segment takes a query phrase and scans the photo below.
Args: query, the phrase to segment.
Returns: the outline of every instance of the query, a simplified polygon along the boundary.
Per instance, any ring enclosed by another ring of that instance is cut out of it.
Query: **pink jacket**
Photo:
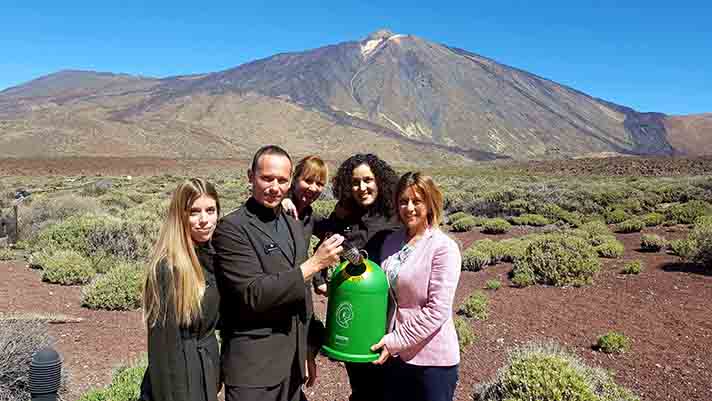
[[[389,311],[389,332],[385,337],[385,343],[391,354],[398,354],[401,359],[410,364],[424,366],[452,366],[458,364],[460,359],[458,340],[453,321],[453,303],[461,268],[461,255],[457,244],[443,232],[436,228],[427,230],[423,237],[416,243],[415,248],[401,267],[396,282],[397,304],[394,311]],[[403,229],[392,234],[386,239],[382,249],[382,255],[390,255],[381,263],[386,270],[389,263],[394,263],[395,254],[403,247],[407,232]]]

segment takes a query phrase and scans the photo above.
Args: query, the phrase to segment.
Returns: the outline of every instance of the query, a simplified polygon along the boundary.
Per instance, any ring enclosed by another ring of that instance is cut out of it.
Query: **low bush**
[[[630,217],[626,211],[622,209],[616,209],[607,211],[604,216],[606,224],[617,224],[629,219]]]
[[[522,215],[511,218],[511,222],[516,225],[539,226],[544,226],[550,224],[550,220],[543,216],[536,214],[522,214]]]
[[[471,215],[465,212],[459,211],[454,213],[453,213],[448,216],[448,220],[449,224],[452,224],[462,218],[466,217],[471,216]]]
[[[109,386],[103,389],[97,389],[91,390],[80,397],[78,401],[134,401],[138,400],[140,393],[140,386],[147,366],[147,362],[145,359],[132,366],[125,366],[117,369],[113,376],[112,381]]]
[[[58,249],[73,250],[88,256],[88,247],[86,239],[90,234],[103,224],[105,216],[89,215],[84,215],[80,216],[72,216],[58,223],[47,226],[34,237],[29,240],[30,244],[31,250],[40,250],[46,248],[54,248]]]
[[[6,261],[13,260],[14,258],[14,252],[12,249],[5,247],[0,247],[0,261]]]
[[[679,239],[673,240],[668,242],[668,248],[672,254],[680,257],[686,260],[691,259],[694,253],[695,249],[695,244],[688,239]]]
[[[614,331],[610,331],[604,335],[599,336],[597,340],[596,348],[602,352],[607,353],[622,353],[626,351],[630,348],[630,342],[628,338],[624,334]]]
[[[52,345],[47,329],[46,322],[38,319],[13,319],[11,320],[0,320],[0,370],[0,401],[30,401],[29,384],[29,378],[30,362],[35,352]],[[66,374],[63,374],[63,384],[66,381]],[[62,385],[60,392],[64,392],[64,386]]]
[[[337,201],[335,200],[317,200],[312,204],[313,214],[314,218],[325,218],[329,216],[333,211],[336,205]]]
[[[473,399],[479,401],[522,401],[526,400],[569,401],[636,401],[640,400],[633,393],[615,383],[610,373],[603,369],[586,366],[582,360],[553,344],[536,344],[532,343],[516,348],[509,353],[506,365],[498,371],[493,381],[476,386]]]
[[[464,232],[469,231],[480,224],[480,220],[473,216],[467,216],[455,221],[452,225],[452,230],[456,232]]]
[[[462,270],[469,271],[478,271],[485,267],[491,262],[491,258],[489,254],[481,250],[474,248],[468,248],[462,255]]]
[[[500,281],[496,279],[490,279],[492,280],[487,280],[485,283],[485,288],[489,290],[498,290],[502,285],[501,281]]]
[[[514,262],[513,279],[516,285],[529,285],[534,283],[549,284],[559,286],[573,285],[578,286],[592,283],[593,275],[601,268],[596,251],[588,242],[581,238],[559,234],[547,234],[533,239],[523,256]]]
[[[618,258],[624,255],[625,249],[624,244],[620,241],[619,241],[614,237],[610,237],[599,244],[595,246],[595,250],[600,257],[607,258]]]
[[[624,274],[636,274],[636,275],[642,272],[643,266],[641,261],[639,260],[634,260],[632,261],[626,262],[623,266],[621,273]]]
[[[528,246],[530,241],[526,239],[522,238],[512,238],[500,241],[499,242],[501,250],[501,260],[504,262],[513,262],[517,259],[524,255],[525,251]]]
[[[28,238],[34,236],[45,227],[50,224],[62,221],[70,217],[88,214],[99,214],[102,210],[101,204],[96,199],[72,194],[53,197],[38,197],[34,202],[30,203],[29,210],[25,211],[18,227],[18,231]]]
[[[622,233],[629,233],[638,232],[642,230],[645,226],[645,224],[642,220],[638,219],[630,219],[619,223],[616,227],[616,231]]]
[[[698,263],[709,268],[712,267],[712,223],[707,220],[701,220],[701,223],[695,225],[688,237],[691,247],[690,255],[688,259],[696,263]]]
[[[477,320],[486,320],[488,317],[488,311],[489,301],[487,296],[482,291],[476,291],[467,298],[459,308],[458,313],[464,315],[469,318],[473,318]]]
[[[78,252],[71,250],[60,250],[47,256],[43,266],[42,280],[50,283],[66,285],[73,285],[84,284],[90,281],[94,277],[96,273],[89,260]]]
[[[124,263],[117,266],[104,275],[98,277],[83,289],[81,302],[83,306],[93,309],[120,310],[132,310],[141,306],[141,291],[143,279],[142,267],[138,264]]]
[[[489,256],[490,259],[489,264],[495,264],[503,259],[504,252],[506,251],[504,246],[502,245],[500,241],[494,241],[490,239],[482,239],[474,242],[470,247],[470,249],[475,249],[481,251]]]
[[[504,219],[500,218],[494,218],[492,219],[488,219],[483,222],[482,227],[483,227],[482,232],[490,234],[501,234],[505,233],[511,229],[511,224]]]
[[[645,251],[653,252],[657,252],[666,247],[668,242],[663,238],[657,235],[653,234],[641,234],[641,249]]]
[[[642,219],[645,225],[649,227],[661,225],[665,222],[665,217],[663,214],[655,212],[651,212],[643,216]]]
[[[476,341],[476,336],[474,332],[472,327],[468,321],[461,317],[457,316],[453,318],[458,340],[461,352]]]
[[[707,202],[699,200],[693,200],[685,203],[673,205],[666,210],[666,217],[667,221],[677,224],[693,224],[697,218],[707,215],[712,214],[712,206]]]

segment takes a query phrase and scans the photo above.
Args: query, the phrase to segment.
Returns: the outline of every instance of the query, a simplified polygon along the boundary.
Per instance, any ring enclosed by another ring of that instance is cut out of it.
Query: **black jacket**
[[[225,384],[231,386],[266,387],[275,385],[290,377],[292,364],[298,362],[300,379],[305,378],[304,363],[307,352],[307,332],[312,336],[310,343],[316,344],[323,328],[313,315],[311,292],[305,284],[299,265],[306,260],[307,250],[302,225],[284,213],[294,248],[294,257],[290,257],[291,252],[280,247],[280,240],[271,237],[272,230],[266,224],[273,224],[274,214],[270,215],[268,210],[251,198],[242,207],[221,219],[212,240],[216,251],[215,263],[217,279],[222,298],[221,306],[223,347],[221,363]]]
[[[214,252],[209,243],[196,246],[196,252],[206,280],[206,288],[201,304],[201,315],[199,320],[190,327],[179,327],[170,313],[165,320],[159,319],[155,326],[148,328],[148,366],[141,387],[141,400],[152,401],[216,401],[219,387],[219,351],[215,331],[219,316],[219,298],[213,267]],[[162,299],[168,300],[168,279],[164,264],[159,270],[160,291]],[[158,316],[162,316],[167,312],[163,309]]]

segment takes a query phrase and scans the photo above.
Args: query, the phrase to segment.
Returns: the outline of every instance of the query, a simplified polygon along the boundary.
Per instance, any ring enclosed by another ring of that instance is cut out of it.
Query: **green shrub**
[[[483,227],[482,232],[490,234],[501,234],[505,233],[511,229],[511,224],[504,219],[500,218],[494,218],[492,219],[488,219],[483,222],[482,227]]]
[[[78,401],[134,401],[138,400],[140,393],[140,387],[148,362],[144,360],[132,366],[127,366],[117,369],[113,376],[112,381],[109,386],[103,389],[93,389],[81,396]]]
[[[14,258],[14,253],[12,249],[4,247],[0,247],[0,261],[6,261],[13,260]]]
[[[495,264],[502,259],[505,251],[505,247],[498,241],[494,241],[490,239],[483,239],[474,242],[470,247],[470,249],[475,249],[481,251],[489,256],[489,264]]]
[[[458,339],[460,350],[462,351],[470,345],[476,341],[476,336],[469,322],[461,317],[457,316],[453,318],[456,331]]]
[[[76,251],[70,250],[60,250],[50,255],[44,263],[42,275],[42,280],[51,283],[66,285],[71,285],[84,284],[90,281],[96,273],[88,259]]]
[[[512,223],[516,225],[541,226],[544,226],[550,224],[550,220],[545,217],[537,214],[522,214],[522,215],[511,218]]]
[[[588,242],[578,237],[559,234],[549,234],[533,239],[523,256],[515,261],[513,270],[514,282],[518,285],[526,285],[534,282],[559,286],[573,285],[578,286],[592,283],[593,276],[601,267],[595,250]]]
[[[643,266],[641,261],[639,260],[633,260],[625,263],[621,272],[623,274],[636,274],[636,275],[642,272]]]
[[[625,249],[624,244],[613,237],[608,239],[595,246],[595,250],[600,257],[609,258],[618,258],[624,255]]]
[[[325,218],[329,216],[333,211],[336,205],[337,201],[335,200],[327,200],[319,200],[315,201],[312,205],[313,213],[314,218]]]
[[[100,214],[102,209],[100,204],[96,199],[72,194],[53,197],[40,197],[30,204],[30,211],[23,214],[28,218],[21,219],[17,230],[26,238],[30,238],[34,236],[46,226],[51,223],[62,221],[72,216],[78,216],[86,214]]]
[[[616,231],[622,233],[629,233],[638,232],[642,230],[645,226],[644,222],[639,219],[630,219],[619,223],[616,227]]]
[[[492,280],[487,280],[485,284],[485,288],[489,290],[498,290],[502,285],[500,281],[496,279],[490,279]]]
[[[464,232],[472,230],[475,227],[481,223],[476,217],[472,216],[467,216],[455,221],[452,225],[452,230],[456,232]]]
[[[641,249],[645,251],[657,252],[666,247],[668,242],[663,238],[657,235],[653,234],[641,234]]]
[[[678,239],[676,240],[669,241],[668,246],[669,249],[672,254],[680,257],[686,260],[691,259],[694,253],[695,249],[695,243],[694,243],[688,239]]]
[[[630,217],[626,211],[622,209],[615,209],[609,211],[605,213],[604,217],[607,224],[617,224],[622,222],[630,218]]]
[[[100,226],[101,226],[106,218],[106,216],[88,215],[72,216],[58,223],[50,225],[44,229],[36,236],[30,239],[30,244],[31,250],[40,250],[46,248],[66,249],[76,251],[87,256],[88,252],[87,237]]]
[[[124,263],[117,266],[104,275],[98,277],[82,290],[82,305],[92,309],[121,310],[132,310],[141,306],[141,292],[143,280],[143,273],[140,265],[127,263]]]
[[[712,214],[712,207],[709,203],[699,200],[694,200],[681,204],[673,205],[666,210],[666,218],[669,222],[677,224],[693,224],[697,218],[706,215]]]
[[[609,331],[607,334],[599,336],[597,340],[597,349],[605,353],[622,353],[628,350],[630,346],[629,340],[624,334],[617,332],[613,331]]]
[[[692,261],[707,267],[712,267],[712,222],[708,222],[707,220],[702,220],[700,224],[696,224],[688,237],[692,247],[691,254],[689,258]]]
[[[581,225],[578,229],[586,234],[584,237],[590,241],[593,246],[598,245],[611,237],[612,233],[608,226],[604,222],[600,221],[591,221]]]
[[[663,214],[655,212],[651,212],[643,216],[642,219],[645,225],[649,227],[653,226],[657,226],[663,224],[665,221],[665,217]]]
[[[481,250],[474,248],[468,248],[462,255],[462,270],[469,271],[478,271],[485,267],[491,262],[491,258],[489,254]]]
[[[459,308],[458,313],[477,320],[486,320],[488,317],[488,311],[489,301],[486,295],[480,291],[476,291],[471,294]]]
[[[524,255],[525,251],[529,244],[528,240],[520,238],[512,238],[500,241],[499,242],[501,253],[501,260],[505,262],[513,262],[517,259]]]
[[[457,221],[465,217],[475,217],[465,212],[460,211],[453,213],[448,216],[448,220],[449,224],[452,224]]]
[[[603,369],[587,367],[579,358],[566,352],[554,344],[527,344],[510,352],[505,366],[498,370],[495,379],[491,382],[476,386],[474,399],[480,401],[523,401],[527,400],[556,401],[638,401],[639,399],[628,390],[617,385],[609,373]]]

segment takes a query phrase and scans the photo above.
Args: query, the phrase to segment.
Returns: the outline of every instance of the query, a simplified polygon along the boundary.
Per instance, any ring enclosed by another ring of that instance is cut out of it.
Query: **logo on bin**
[[[345,302],[340,304],[337,308],[336,313],[336,321],[338,325],[345,329],[349,329],[352,319],[353,321],[353,310],[351,302]]]

